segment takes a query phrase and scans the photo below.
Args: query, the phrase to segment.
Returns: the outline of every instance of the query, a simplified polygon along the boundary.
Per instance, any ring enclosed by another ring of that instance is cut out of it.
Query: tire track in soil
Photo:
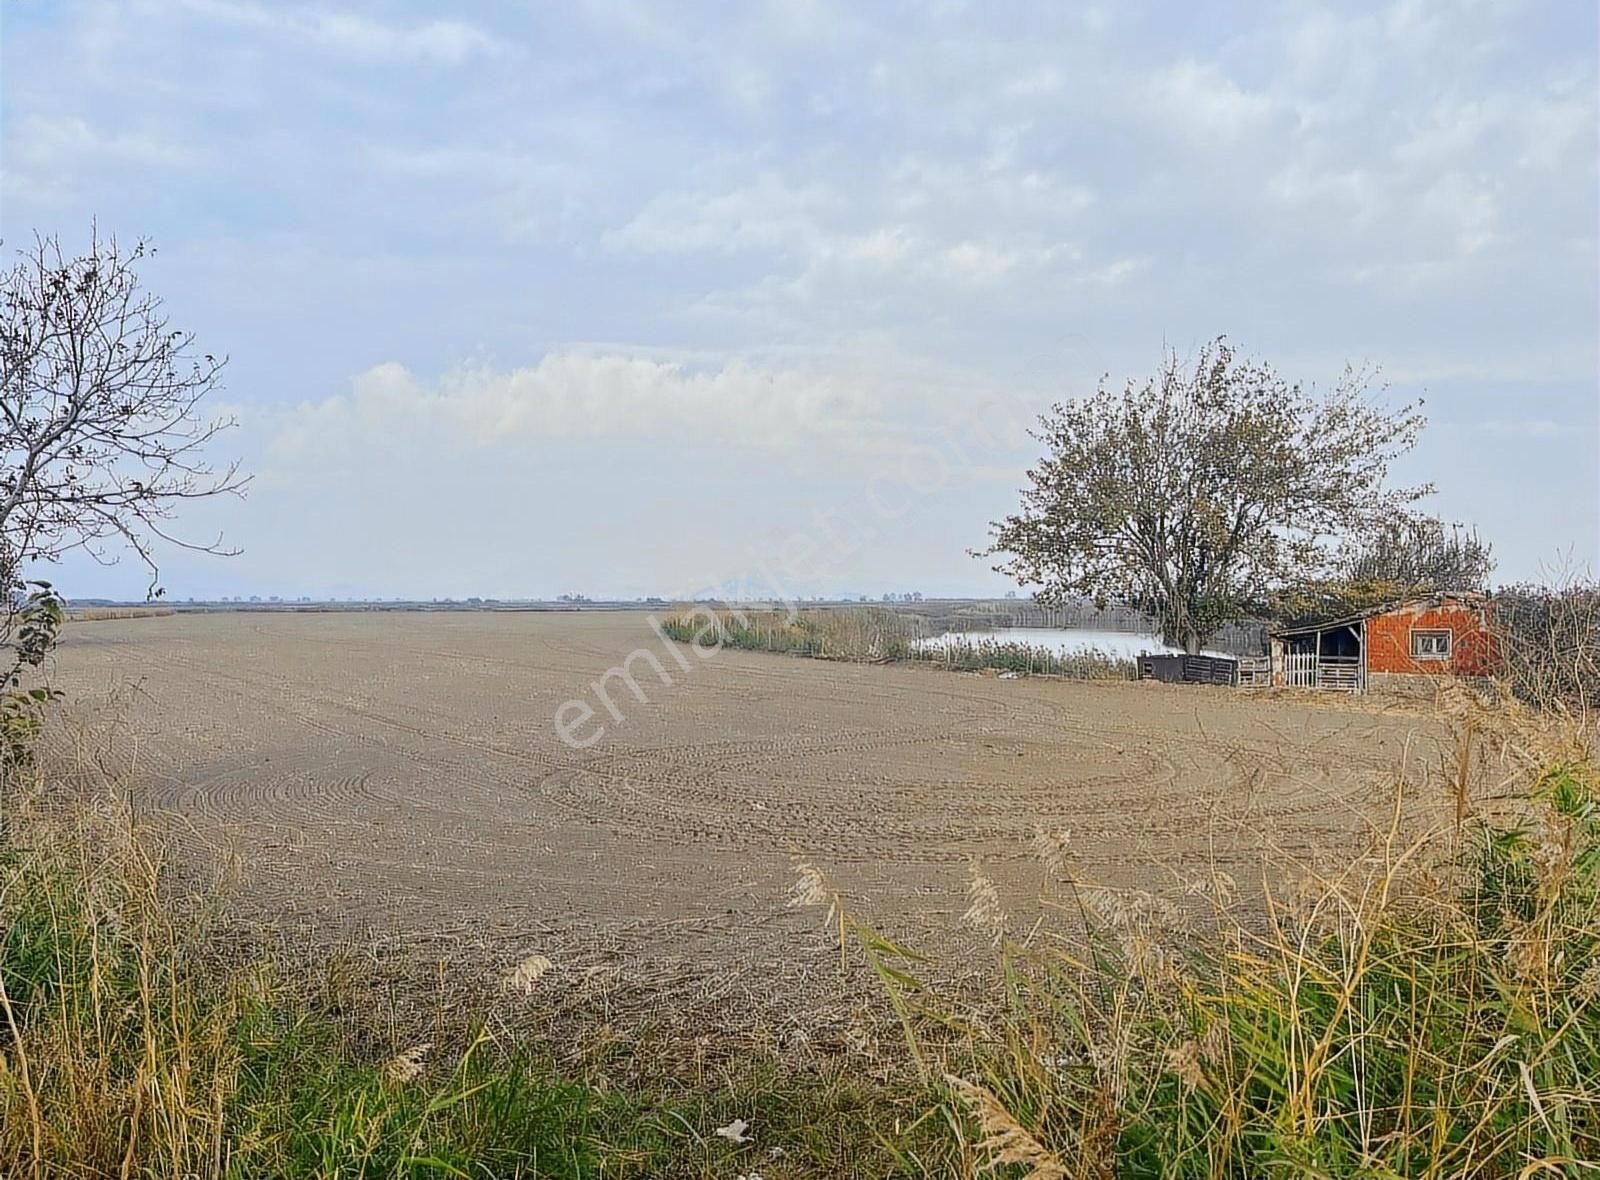
[[[154,704],[141,708],[155,752],[132,787],[144,807],[187,814],[202,831],[237,830],[259,843],[246,885],[264,910],[397,924],[416,933],[465,928],[513,932],[558,923],[576,939],[646,939],[654,950],[717,966],[794,953],[783,903],[792,853],[847,870],[890,926],[953,911],[969,858],[1026,880],[1033,827],[1069,830],[1086,864],[1159,885],[1152,864],[1193,867],[1209,855],[1208,840],[1226,828],[1222,864],[1242,863],[1252,854],[1236,829],[1250,823],[1288,846],[1313,848],[1345,829],[1370,780],[1382,778],[1416,721],[1166,686],[1007,681],[910,667],[846,665],[727,650],[679,675],[640,704],[623,694],[626,720],[589,752],[562,747],[544,710],[550,701],[578,695],[638,645],[659,645],[637,614],[460,616],[388,613],[263,616],[221,614],[104,622],[75,627],[59,653],[60,679],[70,693],[132,668]]]

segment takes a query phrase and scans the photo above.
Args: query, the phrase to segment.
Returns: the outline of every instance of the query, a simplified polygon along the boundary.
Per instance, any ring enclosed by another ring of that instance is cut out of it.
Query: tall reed
[[[669,637],[682,642],[852,661],[877,662],[910,658],[914,653],[926,627],[918,617],[876,607],[812,609],[792,611],[761,609],[717,609],[708,605],[664,619],[662,629]]]
[[[864,662],[920,661],[959,671],[994,670],[1086,680],[1137,679],[1137,662],[1096,649],[1064,653],[1047,646],[973,638],[930,638],[923,617],[878,607],[809,609],[790,612],[767,610],[717,609],[707,606],[663,620],[662,631],[679,642]]]
[[[920,646],[914,657],[951,670],[967,671],[996,670],[1080,680],[1135,680],[1138,674],[1136,661],[1094,647],[1065,652],[1050,647],[1011,641],[998,641],[976,637],[946,637]]]
[[[993,886],[975,872],[967,919],[997,945],[998,1015],[955,1006],[910,974],[889,981],[907,1015],[907,1030],[936,1029],[942,1050],[919,1050],[932,1078],[945,1075],[944,1118],[967,1129],[970,1168],[1011,1165],[1010,1175],[1036,1178],[1365,1177],[1484,1178],[1600,1175],[1600,778],[1587,733],[1554,734],[1513,707],[1511,723],[1479,714],[1459,734],[1470,747],[1443,768],[1446,803],[1436,823],[1418,830],[1398,790],[1390,820],[1331,872],[1282,862],[1269,869],[1264,894],[1243,905],[1238,884],[1218,869],[1194,888],[1210,900],[1199,923],[1152,894],[1097,886],[1078,872],[1067,839],[1042,833],[1035,847],[1047,885],[1043,923],[1011,924]]]

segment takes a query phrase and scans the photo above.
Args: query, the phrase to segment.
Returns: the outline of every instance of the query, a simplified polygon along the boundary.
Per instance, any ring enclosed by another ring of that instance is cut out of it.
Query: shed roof
[[[1303,624],[1271,629],[1269,635],[1275,637],[1289,637],[1313,633],[1351,625],[1369,618],[1405,608],[1419,607],[1425,609],[1442,605],[1448,602],[1460,602],[1477,606],[1487,602],[1488,595],[1477,591],[1444,591],[1430,594],[1407,597],[1376,605],[1365,610],[1344,616]]]

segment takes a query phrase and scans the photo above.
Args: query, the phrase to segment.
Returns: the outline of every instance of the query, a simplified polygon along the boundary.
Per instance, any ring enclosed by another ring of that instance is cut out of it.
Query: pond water
[[[1145,654],[1181,653],[1182,649],[1166,646],[1158,635],[1138,633],[1069,628],[1003,628],[990,631],[950,632],[921,640],[919,645],[925,649],[941,649],[951,643],[992,644],[1018,644],[1050,651],[1062,656],[1085,652],[1095,652],[1115,658],[1133,659]],[[1226,656],[1223,652],[1205,651],[1207,655]]]

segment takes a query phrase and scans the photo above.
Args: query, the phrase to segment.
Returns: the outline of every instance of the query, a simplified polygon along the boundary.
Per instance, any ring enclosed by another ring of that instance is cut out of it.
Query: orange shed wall
[[[1369,672],[1430,675],[1446,672],[1466,676],[1488,675],[1493,671],[1494,657],[1493,643],[1487,623],[1487,609],[1460,604],[1446,604],[1431,608],[1403,608],[1369,618],[1366,622]],[[1414,629],[1452,631],[1452,655],[1449,661],[1416,660],[1411,657],[1410,632]]]

